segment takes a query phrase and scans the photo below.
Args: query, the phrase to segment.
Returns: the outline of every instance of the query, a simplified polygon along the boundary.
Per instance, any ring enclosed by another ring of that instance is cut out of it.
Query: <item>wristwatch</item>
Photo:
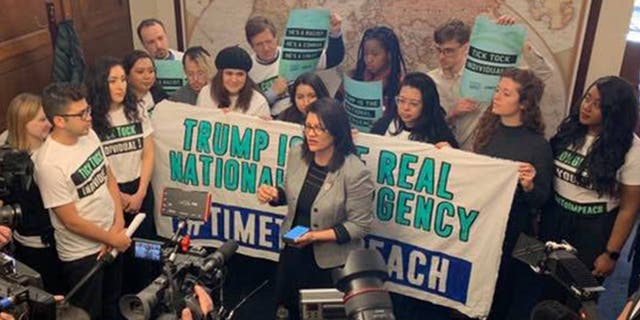
[[[615,261],[617,261],[620,256],[620,252],[613,251],[609,251],[608,248],[605,252],[609,257],[611,259]]]

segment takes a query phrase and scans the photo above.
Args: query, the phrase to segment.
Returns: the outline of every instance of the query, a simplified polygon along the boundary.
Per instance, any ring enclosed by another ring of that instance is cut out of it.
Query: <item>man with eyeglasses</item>
[[[460,20],[453,19],[435,29],[433,36],[435,44],[435,49],[438,54],[439,67],[429,72],[428,75],[435,81],[442,106],[447,112],[446,118],[461,148],[465,150],[472,150],[473,143],[472,134],[483,112],[490,105],[486,103],[479,103],[469,98],[460,97],[460,84],[469,46],[470,35],[471,31],[470,27]],[[527,40],[522,51],[523,65],[527,66],[541,79],[546,80],[551,77],[552,68],[544,59],[531,45]],[[503,25],[511,25],[515,23],[515,19],[509,16],[501,16],[496,22]]]
[[[197,98],[200,90],[208,84],[212,70],[211,61],[210,63],[211,57],[207,50],[200,46],[189,47],[185,52],[182,63],[184,71],[187,77],[188,83],[176,91],[168,100],[187,103],[195,106],[197,103]]]
[[[44,88],[42,100],[45,114],[53,126],[53,130],[41,147],[32,157],[35,167],[35,179],[40,189],[44,205],[49,210],[55,231],[56,248],[59,256],[63,263],[63,272],[70,287],[74,287],[93,267],[98,259],[106,252],[114,248],[121,252],[127,250],[131,240],[125,233],[123,215],[118,188],[99,139],[91,127],[91,109],[86,102],[84,93],[79,86],[65,83],[54,83]],[[120,294],[122,271],[121,259],[117,259],[112,263],[95,273],[79,290],[71,299],[72,303],[88,312],[92,319],[118,319],[117,300]]]

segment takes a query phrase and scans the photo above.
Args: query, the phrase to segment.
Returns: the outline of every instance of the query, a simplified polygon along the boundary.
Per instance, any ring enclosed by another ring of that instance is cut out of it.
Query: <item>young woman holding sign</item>
[[[424,73],[416,72],[407,74],[402,82],[399,93],[395,98],[395,104],[389,108],[393,111],[385,115],[372,126],[371,133],[393,137],[436,144],[440,142],[445,142],[454,147],[458,145],[450,129],[445,122],[444,111],[440,105],[439,96],[434,81]]]
[[[602,281],[613,272],[623,246],[635,222],[636,213],[640,207],[640,141],[634,133],[638,118],[638,100],[635,89],[627,82],[619,77],[609,76],[598,79],[589,86],[579,105],[573,108],[568,116],[563,121],[551,141],[554,154],[554,161],[556,176],[554,180],[555,196],[551,202],[549,219],[543,222],[543,233],[555,240],[564,239],[578,250],[577,257],[589,267],[596,278]]]
[[[305,124],[304,123],[309,105],[319,99],[329,97],[329,93],[324,83],[320,77],[314,73],[305,73],[297,78],[291,87],[289,95],[292,104],[293,105],[278,115],[277,119],[283,121],[301,124]]]
[[[349,72],[349,76],[355,80],[362,81],[382,81],[383,85],[383,107],[386,109],[385,114],[392,113],[391,106],[393,106],[395,97],[399,91],[402,78],[406,72],[406,68],[399,41],[397,36],[392,29],[383,26],[366,29],[359,46],[357,60],[355,69]],[[336,99],[340,100],[344,100],[344,88],[341,86],[336,94]]]
[[[138,212],[146,213],[146,218],[133,236],[151,239],[157,238],[153,216],[154,198],[150,186],[150,181],[153,169],[154,157],[154,149],[151,124],[146,111],[140,103],[136,103],[134,95],[128,85],[127,78],[123,64],[114,58],[108,57],[103,57],[91,68],[87,79],[88,95],[88,102],[91,106],[92,114],[92,127],[100,139],[119,187],[122,206],[124,211],[125,225],[129,224]],[[150,269],[145,267],[142,261],[134,261],[132,256],[126,256],[125,269],[134,268],[135,272],[125,272],[124,281],[125,291],[136,292],[140,290],[155,278]]]
[[[356,154],[356,149],[352,139],[350,126],[346,112],[339,103],[329,98],[322,98],[310,104],[304,125],[304,140],[301,146],[293,147],[288,155],[286,176],[283,187],[261,185],[257,193],[258,201],[275,205],[288,205],[288,213],[281,227],[281,236],[297,226],[307,227],[309,231],[298,237],[281,251],[279,260],[276,287],[278,303],[288,308],[290,319],[299,319],[299,303],[298,290],[304,288],[320,288],[333,287],[330,270],[345,264],[349,251],[363,246],[363,239],[368,233],[373,217],[373,197],[374,187],[370,172]]]
[[[527,266],[510,257],[520,232],[531,233],[533,215],[532,211],[543,206],[551,192],[552,158],[551,149],[543,134],[544,127],[539,106],[544,88],[543,82],[531,70],[517,69],[507,69],[502,74],[493,96],[492,103],[482,116],[475,132],[474,151],[480,154],[519,162],[519,178],[517,187],[509,214],[498,278],[496,285],[493,303],[489,319],[527,319],[535,299],[518,290],[522,286],[521,281],[531,280],[527,276],[532,274]]]

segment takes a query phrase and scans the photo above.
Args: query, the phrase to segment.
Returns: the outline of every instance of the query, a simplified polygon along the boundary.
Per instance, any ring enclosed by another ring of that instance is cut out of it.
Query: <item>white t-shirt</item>
[[[174,59],[172,60],[182,61],[183,59],[184,54],[183,52],[172,49],[169,49],[169,50],[173,56]]]
[[[386,137],[390,137],[398,139],[403,140],[409,141],[411,132],[406,130],[403,130],[399,133],[395,135],[393,134],[397,132],[397,130],[396,125],[394,120],[392,120],[389,125],[387,131],[386,129],[385,135]]]
[[[256,84],[261,92],[265,93],[270,90],[274,81],[279,77],[279,65],[282,54],[281,48],[278,46],[278,55],[275,61],[269,64],[264,64],[259,61],[255,52],[251,54],[252,62],[252,68],[249,72],[249,76]],[[271,115],[277,115],[291,106],[288,89],[282,95],[278,96],[271,109]],[[316,69],[326,69],[326,50],[323,50],[318,62]],[[293,83],[297,79],[287,79],[289,83]]]
[[[252,116],[265,117],[271,117],[270,112],[267,100],[260,92],[253,90],[253,92],[249,107],[246,112],[243,112],[237,109],[236,110],[236,105],[237,97],[231,97],[231,107],[230,107],[233,111],[242,113],[248,115]],[[211,108],[215,109],[219,107],[219,103],[214,101],[210,93],[210,83],[200,90],[198,96],[196,105],[200,107]]]
[[[138,105],[144,108],[148,115],[152,115],[155,105],[151,92],[149,91],[143,96],[141,100],[138,101]]]
[[[118,183],[123,183],[132,181],[140,177],[142,160],[143,140],[153,132],[147,112],[141,107],[139,107],[140,121],[131,122],[126,118],[124,108],[109,112],[108,116],[112,127],[104,134],[100,135],[104,152],[108,158],[113,172]]]
[[[575,180],[575,174],[577,170],[595,139],[595,137],[587,135],[584,144],[580,150],[569,148],[559,153],[554,159],[555,173],[554,186],[556,193],[556,201],[564,208],[570,211],[586,215],[599,214],[608,212],[619,206],[620,199],[605,193],[600,197],[595,190],[579,186]],[[625,157],[625,163],[617,170],[617,181],[622,184],[635,186],[640,185],[640,140],[635,134],[632,144]]]
[[[107,169],[109,165],[99,139],[92,129],[88,135],[79,138],[76,144],[70,146],[59,143],[49,136],[37,152],[32,155],[35,171],[35,178],[40,190],[45,208],[50,209],[51,222],[55,230],[56,247],[61,260],[66,261],[73,261],[97,253],[102,244],[86,238],[68,230],[58,218],[52,209],[66,204],[73,203],[80,217],[105,230],[109,230],[113,224],[115,206],[107,185]]]

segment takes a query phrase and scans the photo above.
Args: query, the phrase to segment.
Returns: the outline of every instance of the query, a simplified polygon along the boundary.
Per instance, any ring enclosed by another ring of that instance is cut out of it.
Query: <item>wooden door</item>
[[[97,58],[107,55],[120,58],[132,51],[133,47],[129,7],[129,2],[126,0],[64,0],[66,6],[70,6],[71,14],[83,48],[87,65],[93,64]]]
[[[5,118],[6,110],[11,99],[20,92],[40,93],[45,86],[50,83],[53,57],[52,39],[48,24],[46,1],[3,0],[3,6],[11,10],[5,10],[0,16],[0,130],[6,128]],[[94,62],[99,56],[106,55],[121,57],[133,49],[128,0],[51,0],[55,12],[54,19],[58,22],[67,19],[73,20],[88,65]]]
[[[6,110],[11,99],[20,92],[40,93],[42,89],[50,80],[52,57],[52,45],[48,22],[47,8],[44,1],[5,0],[2,5],[6,8],[0,16],[0,127],[6,128],[5,118]],[[55,15],[57,20],[62,20],[62,11],[57,11]],[[53,1],[54,7],[60,7],[61,1]]]

